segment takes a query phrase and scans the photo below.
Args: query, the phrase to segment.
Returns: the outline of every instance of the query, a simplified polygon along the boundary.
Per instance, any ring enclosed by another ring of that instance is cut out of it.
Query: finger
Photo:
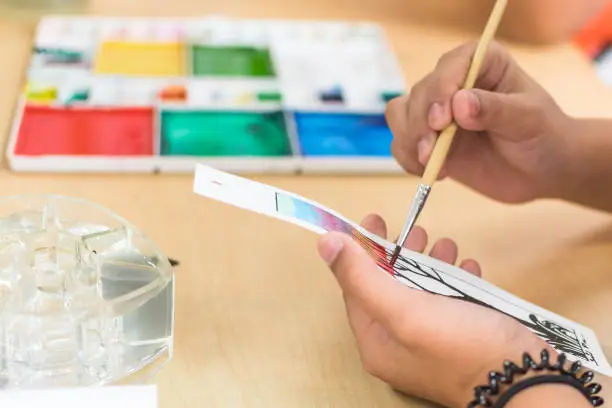
[[[429,80],[430,85],[427,99],[428,123],[431,128],[437,131],[441,131],[451,123],[452,119],[451,98],[462,87],[478,43],[473,41],[456,48],[444,54],[439,60]],[[511,60],[505,50],[495,42],[487,52],[476,82],[475,87],[482,87],[486,89],[494,89],[503,77],[506,67]]]
[[[424,131],[423,136],[418,140],[417,145],[417,155],[418,161],[421,165],[426,166],[428,162],[435,144],[438,136],[436,132],[428,129],[427,131]]]
[[[361,221],[361,226],[370,232],[383,238],[386,239],[387,235],[387,227],[385,222],[382,217],[377,214],[369,214]]]
[[[478,119],[479,113],[481,107],[480,100],[472,90],[460,90],[452,97],[452,108],[455,119],[460,127],[466,130],[483,130],[483,126]]]
[[[452,109],[456,122],[462,129],[473,131],[487,131],[507,134],[511,137],[524,137],[523,132],[513,132],[513,129],[523,128],[530,118],[539,119],[539,115],[532,114],[539,111],[532,100],[528,100],[521,94],[504,94],[474,89],[472,90],[461,90],[454,95],[452,101]],[[513,133],[521,133],[516,135]]]
[[[447,238],[444,238],[437,241],[432,248],[430,252],[430,256],[448,264],[454,265],[457,259],[458,253],[458,248],[455,242]]]
[[[482,276],[481,269],[481,268],[478,262],[474,260],[470,259],[467,259],[462,261],[459,267],[464,270],[476,276],[480,277]]]
[[[358,244],[345,234],[334,232],[330,232],[319,239],[318,248],[321,257],[326,261],[338,282],[346,298],[354,299],[362,309],[366,313],[388,330],[396,334],[400,331],[404,332],[410,328],[410,314],[426,313],[428,301],[422,298],[428,294],[424,292],[416,291],[405,286],[389,275],[378,268],[374,260]]]
[[[438,131],[442,131],[445,127],[449,126],[452,121],[452,111],[451,110],[450,97],[441,102],[435,101],[429,106],[428,119],[428,124],[431,129]]]
[[[422,165],[426,165],[435,143],[435,135],[451,124],[453,112],[452,96],[459,91],[463,85],[476,48],[476,42],[471,42],[446,53],[439,60],[434,71],[416,85],[411,92],[410,108],[408,121],[407,125],[412,136],[407,142],[413,143],[416,137],[418,160]],[[485,57],[474,87],[494,90],[504,77],[508,66],[512,65],[513,61],[507,52],[498,43],[492,43]]]
[[[424,140],[420,140],[417,144],[417,155],[419,164],[426,166],[429,161],[431,155],[436,142],[437,138],[432,141],[429,137]],[[448,175],[448,169],[447,162],[445,162],[440,169],[438,173],[437,180],[438,181],[445,179]],[[452,157],[453,151],[451,144],[451,149],[448,155]]]
[[[430,109],[434,101],[439,103],[441,112],[452,110],[449,105],[452,94],[451,92],[446,98],[440,98],[437,102],[433,99],[436,92],[439,86],[435,84],[436,76],[435,72],[428,75],[413,87],[410,94],[410,108],[408,111],[407,130],[409,137],[402,142],[409,143],[412,148],[416,142],[416,151],[418,163],[423,166],[427,164],[427,159],[434,145],[437,138],[437,131],[429,126]]]
[[[428,238],[427,233],[425,229],[419,226],[415,226],[410,232],[403,245],[403,247],[416,252],[423,252],[427,246]],[[397,242],[397,239],[394,241]]]
[[[472,56],[475,51],[475,43],[472,42],[456,48],[446,53],[439,59],[433,72],[428,76],[429,82],[424,107],[426,110],[427,115],[421,117],[426,117],[429,127],[438,132],[451,124],[452,116],[451,100],[453,95],[460,89],[464,80],[470,65]]]
[[[453,93],[462,88],[478,44],[478,41],[471,41],[453,49],[445,53],[438,61],[434,70],[437,74],[439,83],[449,88],[443,94],[448,95],[448,91],[452,91],[451,86],[446,84],[454,83],[456,87]],[[509,69],[514,67],[514,60],[508,51],[495,40],[489,46],[483,60],[476,80],[473,88],[489,90],[495,90],[507,74]]]
[[[416,142],[414,135],[408,125],[408,115],[411,95],[405,95],[394,99],[387,104],[385,115],[387,123],[393,135],[393,139],[391,145],[391,149],[393,156],[406,172],[415,175],[421,175],[424,167],[419,163],[418,158]]]

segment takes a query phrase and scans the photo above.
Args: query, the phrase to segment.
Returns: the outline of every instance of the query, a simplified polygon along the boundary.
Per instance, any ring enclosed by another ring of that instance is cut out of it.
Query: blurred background
[[[316,256],[312,233],[194,196],[191,173],[182,177],[121,174],[117,177],[89,172],[24,174],[1,169],[0,178],[3,194],[52,192],[85,198],[110,208],[140,227],[180,263],[176,313],[176,356],[171,366],[159,377],[161,405],[165,407],[191,407],[194,400],[206,401],[208,406],[262,406],[406,407],[400,397],[362,373],[335,284]],[[432,239],[449,236],[458,240],[462,252],[479,259],[489,281],[522,297],[601,332],[605,339],[612,339],[610,284],[589,285],[597,279],[610,281],[612,225],[606,216],[558,203],[541,202],[523,206],[510,206],[494,203],[450,181],[439,185],[422,220]],[[245,18],[372,21],[383,25],[409,87],[429,72],[444,52],[479,36],[493,1],[471,0],[0,0],[0,134],[7,140],[32,57],[36,23],[46,14],[171,17],[176,16],[198,17],[216,14]],[[510,0],[498,38],[509,45],[520,64],[555,97],[567,112],[579,116],[610,116],[612,88],[610,55],[612,6],[609,0]],[[402,225],[415,180],[401,173],[399,177],[311,177],[292,175],[259,175],[258,180],[318,201],[356,221],[372,210],[384,216],[395,231]],[[73,64],[74,54],[48,55],[41,49],[41,60]],[[33,89],[35,98],[45,99],[48,89]],[[317,302],[304,302],[314,294]],[[266,239],[252,239],[255,232]]]
[[[603,81],[612,86],[612,3],[608,0],[514,0],[509,3],[504,20],[499,32],[500,38],[526,43],[545,44],[561,43],[570,40],[596,65],[598,74]],[[322,5],[329,17],[347,19],[375,19],[391,10],[398,23],[443,25],[474,33],[480,30],[487,18],[491,2],[479,0],[354,0],[339,0],[333,1],[313,0],[310,8],[296,2],[296,7],[278,7],[283,10],[282,17],[289,17],[286,9],[293,10],[295,18],[315,18]],[[43,14],[101,14],[146,15],[167,13],[166,0],[153,0],[145,3],[115,0],[0,0],[0,18],[23,24],[34,24]],[[183,1],[173,2],[173,9],[176,14],[194,14],[215,13],[220,10],[231,15],[234,9],[243,17],[274,16],[274,7],[258,8],[257,3],[249,0],[235,0],[230,3],[216,6],[214,2],[200,2]],[[281,5],[284,0],[275,0]]]

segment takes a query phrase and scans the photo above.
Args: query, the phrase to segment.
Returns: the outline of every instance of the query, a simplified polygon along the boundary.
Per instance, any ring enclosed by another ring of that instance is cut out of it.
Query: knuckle
[[[470,41],[442,54],[436,65],[436,68],[443,68],[450,65],[455,65],[455,62],[459,59],[469,61],[477,45],[477,41]]]
[[[499,43],[495,42],[495,43],[490,44],[489,49],[485,57],[486,57],[485,61],[489,60],[492,63],[499,66],[506,65],[509,60],[511,60],[511,57],[508,51]]]
[[[405,171],[410,174],[418,175],[422,174],[423,170],[423,166],[419,163],[416,157],[416,153],[412,153],[415,149],[401,144],[394,140],[391,145],[391,151],[392,155],[396,161],[401,167]]]
[[[435,71],[430,73],[412,87],[411,92],[412,97],[408,112],[412,110],[418,112],[426,108],[423,104],[428,104],[440,94],[440,90],[446,87],[447,84],[441,83],[440,78],[440,73]],[[423,118],[417,117],[416,120],[424,120]]]
[[[393,121],[395,120],[394,113],[395,108],[392,104],[393,100],[386,105],[384,116],[385,114],[385,119],[388,125],[391,126]]]
[[[405,149],[401,144],[401,143],[398,139],[394,137],[392,140],[391,145],[391,151],[392,155],[397,161],[401,163],[405,161],[406,161]]]
[[[479,40],[470,40],[462,45],[458,47],[457,46],[458,53],[471,59],[472,56],[476,50],[478,46]]]
[[[459,90],[458,71],[456,70],[450,71],[440,72],[438,76],[438,80],[434,82],[438,84],[438,88],[436,91],[436,95],[438,95],[438,99],[448,100]]]
[[[385,117],[387,121],[390,125],[397,119],[398,115],[407,112],[408,98],[404,96],[400,96],[402,97],[395,98],[389,102],[387,104],[385,108]]]
[[[504,52],[506,50],[505,49],[497,40],[493,39],[492,39],[489,45],[489,49],[488,52],[490,53],[499,54]]]
[[[436,69],[444,68],[449,62],[450,61],[454,59],[454,56],[456,52],[455,50],[444,52],[438,60],[436,64]]]
[[[504,58],[511,56],[506,47],[505,47],[498,41],[493,39],[489,45],[489,47],[488,54],[494,56]]]
[[[394,132],[396,127],[403,123],[407,117],[409,113],[409,109],[411,101],[408,95],[396,98],[388,103],[385,109],[385,118],[388,124]]]
[[[485,55],[479,78],[482,79],[485,88],[496,89],[507,74],[514,64],[514,60],[507,49],[503,47],[500,43],[492,42],[489,47]]]
[[[432,95],[432,99],[445,100],[450,98],[457,91],[464,80],[468,70],[474,49],[474,43],[467,43],[443,54],[438,61],[434,71],[430,74],[431,78],[429,82],[433,84],[430,91]]]
[[[428,74],[428,75],[413,85],[410,90],[410,95],[413,96],[413,99],[416,99],[419,95],[423,93],[426,88],[426,81],[430,74]]]

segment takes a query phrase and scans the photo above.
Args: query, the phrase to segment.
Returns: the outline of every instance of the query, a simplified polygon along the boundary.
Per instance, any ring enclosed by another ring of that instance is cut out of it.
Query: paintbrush
[[[402,248],[410,232],[414,226],[426,203],[433,185],[437,178],[446,158],[457,129],[457,125],[453,122],[441,132],[437,139],[431,155],[426,166],[420,182],[410,207],[406,221],[396,243],[396,247],[390,262],[392,266],[397,259]],[[472,89],[478,75],[487,50],[496,32],[506,6],[508,0],[497,0],[494,5],[486,25],[481,36],[474,54],[465,80],[463,85],[463,89]]]

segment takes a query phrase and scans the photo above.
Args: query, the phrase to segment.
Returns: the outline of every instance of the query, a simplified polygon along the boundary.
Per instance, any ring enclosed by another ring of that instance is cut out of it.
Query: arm
[[[555,189],[550,196],[562,199],[609,212],[612,212],[612,119],[575,119],[565,138],[564,156],[566,165],[560,169]]]
[[[505,408],[526,408],[530,407],[549,408],[587,408],[592,406],[580,392],[567,385],[547,384],[543,384],[523,391],[514,396],[507,404]]]

